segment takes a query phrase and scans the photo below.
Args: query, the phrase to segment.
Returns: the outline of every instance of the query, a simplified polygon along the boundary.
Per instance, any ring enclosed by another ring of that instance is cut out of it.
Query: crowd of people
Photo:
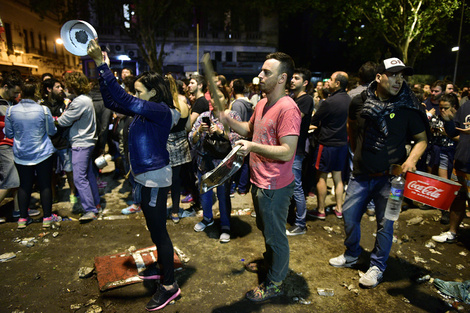
[[[431,238],[438,242],[455,242],[459,225],[465,216],[470,187],[470,104],[467,87],[460,89],[450,82],[439,80],[430,84],[407,84],[414,71],[397,58],[388,58],[379,63],[365,62],[354,79],[343,71],[335,71],[329,79],[312,84],[310,70],[295,67],[292,57],[280,52],[268,54],[258,77],[248,85],[241,77],[228,82],[223,75],[215,75],[216,94],[208,91],[206,78],[196,74],[185,80],[175,80],[174,76],[145,72],[136,77],[131,69],[123,68],[120,81],[112,73],[106,53],[92,40],[87,53],[96,62],[99,79],[91,82],[82,72],[68,72],[59,80],[45,73],[41,79],[30,77],[24,80],[18,73],[2,73],[0,96],[0,201],[9,195],[15,197],[15,211],[19,211],[18,228],[24,229],[38,213],[28,208],[35,179],[40,192],[44,228],[60,218],[52,212],[52,204],[65,192],[58,187],[65,175],[71,189],[67,195],[82,223],[94,221],[101,212],[99,188],[105,186],[93,161],[108,152],[116,163],[115,179],[125,178],[132,187],[132,200],[121,214],[144,213],[152,241],[157,245],[158,262],[138,275],[143,279],[160,279],[162,284],[145,308],[150,311],[161,309],[181,293],[173,273],[173,246],[166,228],[167,219],[177,224],[186,212],[180,208],[180,202],[192,203],[191,209],[202,209],[203,217],[193,228],[197,233],[214,224],[213,205],[217,198],[220,215],[220,243],[229,243],[231,238],[231,199],[236,192],[243,196],[251,190],[257,226],[262,232],[266,249],[263,262],[250,262],[245,267],[252,272],[266,271],[267,279],[245,295],[251,301],[262,301],[282,294],[282,284],[289,267],[289,236],[305,235],[307,217],[324,221],[328,212],[343,220],[346,236],[344,253],[329,260],[331,267],[354,267],[360,255],[361,220],[365,212],[376,215],[377,236],[368,271],[358,281],[363,288],[373,288],[381,282],[392,244],[394,221],[384,218],[391,187],[391,164],[400,164],[403,172],[419,170],[459,182],[462,186],[449,211],[443,211],[441,223],[451,225],[449,230]],[[201,176],[217,167],[235,145],[241,146],[238,152],[245,157],[239,172],[224,183],[204,193],[200,191]],[[328,208],[325,200],[328,193],[327,179],[333,178],[335,206]],[[308,210],[305,199],[310,195],[317,199],[317,209]],[[171,209],[165,206],[170,191],[172,202]],[[410,201],[405,201],[403,208],[410,206]]]

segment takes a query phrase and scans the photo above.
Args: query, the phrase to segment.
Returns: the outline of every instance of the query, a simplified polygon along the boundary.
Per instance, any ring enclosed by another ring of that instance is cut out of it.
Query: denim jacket
[[[166,148],[166,145],[172,124],[172,115],[170,109],[166,103],[158,103],[142,100],[126,93],[123,88],[119,85],[115,77],[106,64],[102,64],[97,69],[100,76],[100,88],[103,98],[105,106],[113,111],[134,117],[134,121],[130,124],[129,129],[128,145],[129,149],[129,159],[131,164],[132,170],[135,175],[142,173],[159,169],[169,164],[169,154]]]
[[[18,104],[9,108],[6,113],[5,124],[5,133],[6,137],[14,139],[13,150],[15,162],[24,165],[34,165],[39,163],[46,159],[55,152],[53,145],[49,137],[55,134],[57,131],[49,108],[40,105],[34,101],[29,99],[22,99]],[[45,115],[44,108],[47,110]]]

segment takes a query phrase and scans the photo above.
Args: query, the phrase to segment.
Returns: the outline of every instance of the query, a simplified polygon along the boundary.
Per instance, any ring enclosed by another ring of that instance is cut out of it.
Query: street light
[[[458,66],[459,54],[460,40],[461,42],[462,27],[464,14],[465,6],[465,1],[463,0],[462,3],[462,8],[459,33],[458,41],[458,45],[451,50],[456,52],[456,59],[454,71],[453,83],[455,86],[456,80]]]

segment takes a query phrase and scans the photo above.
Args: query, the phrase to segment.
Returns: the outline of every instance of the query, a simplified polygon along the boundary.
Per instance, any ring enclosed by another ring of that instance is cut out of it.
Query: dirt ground
[[[359,271],[367,271],[369,257],[375,238],[376,223],[373,217],[365,215],[362,221],[362,246],[366,249],[356,269],[339,269],[328,266],[328,259],[342,253],[344,236],[343,222],[330,213],[325,221],[307,220],[308,231],[305,235],[290,237],[290,271],[284,285],[285,295],[260,304],[252,303],[244,298],[245,292],[257,285],[262,277],[244,270],[244,263],[261,258],[264,251],[264,243],[261,233],[256,227],[254,218],[249,215],[232,215],[232,241],[220,245],[218,221],[201,233],[194,232],[193,226],[202,219],[198,216],[184,218],[178,225],[168,220],[167,227],[174,244],[190,258],[182,270],[175,275],[183,293],[175,303],[163,308],[164,312],[401,312],[444,312],[453,310],[430,282],[418,283],[416,279],[425,275],[449,281],[464,281],[470,278],[470,264],[468,255],[470,246],[470,220],[464,220],[459,243],[426,246],[432,236],[446,229],[439,221],[439,210],[422,210],[414,208],[402,213],[396,225],[395,240],[382,284],[373,289],[368,290],[358,287]],[[96,274],[88,278],[79,278],[78,271],[81,267],[94,267],[94,257],[124,252],[133,245],[138,249],[152,245],[142,212],[122,219],[105,219],[121,216],[120,211],[129,199],[130,188],[124,180],[113,180],[112,168],[108,168],[101,177],[108,183],[103,196],[104,217],[87,224],[79,224],[68,200],[68,189],[61,196],[61,201],[53,206],[55,213],[73,220],[62,221],[58,229],[43,230],[40,217],[24,230],[18,230],[11,218],[12,202],[8,198],[0,208],[0,216],[10,216],[9,222],[0,225],[0,254],[11,252],[16,254],[15,258],[0,264],[0,312],[142,312],[155,289],[155,283],[139,283],[103,292],[99,291]],[[241,196],[237,194],[232,200],[234,212],[243,213],[252,209],[251,195]],[[33,236],[37,240],[32,247],[23,246],[19,240]],[[322,296],[317,293],[319,288],[333,289],[333,296]],[[317,206],[313,199],[308,198],[308,209]],[[470,306],[461,304],[459,310],[469,312]],[[327,205],[331,203],[333,197],[329,196]],[[216,202],[214,212],[218,211]]]

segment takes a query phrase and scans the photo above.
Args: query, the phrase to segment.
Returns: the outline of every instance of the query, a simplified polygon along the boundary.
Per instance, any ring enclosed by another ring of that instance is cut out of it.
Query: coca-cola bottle
[[[399,216],[404,195],[405,180],[402,175],[398,175],[393,178],[391,182],[391,188],[389,198],[386,207],[384,217],[389,220],[393,221],[397,220]]]

